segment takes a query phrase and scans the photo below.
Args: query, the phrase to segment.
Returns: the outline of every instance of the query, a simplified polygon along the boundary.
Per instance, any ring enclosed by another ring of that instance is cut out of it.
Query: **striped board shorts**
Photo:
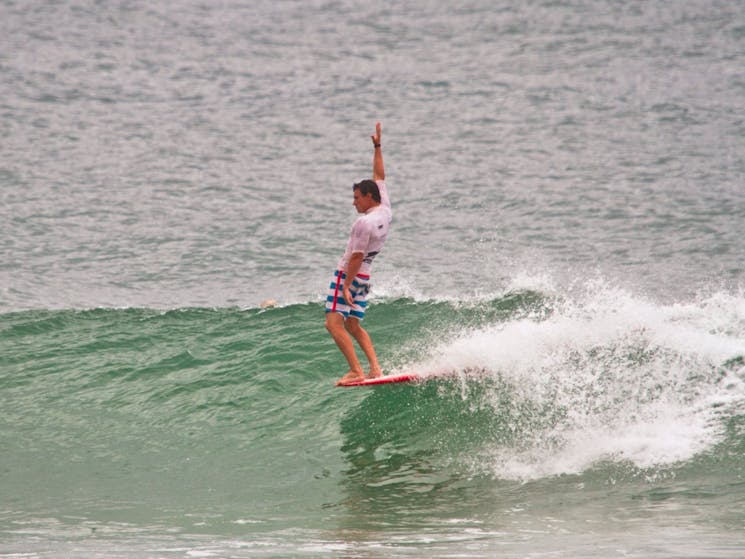
[[[365,312],[367,305],[367,296],[370,290],[370,275],[358,274],[354,279],[350,291],[352,296],[354,305],[350,307],[343,298],[343,287],[346,277],[346,273],[336,270],[331,281],[326,301],[326,313],[335,312],[340,313],[346,318],[351,316],[360,320],[364,319]]]

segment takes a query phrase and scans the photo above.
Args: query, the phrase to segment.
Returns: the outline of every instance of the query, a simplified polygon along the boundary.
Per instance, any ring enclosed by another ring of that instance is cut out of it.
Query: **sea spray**
[[[575,474],[606,461],[642,468],[670,467],[713,448],[723,439],[724,427],[721,418],[745,404],[742,363],[745,347],[741,295],[718,294],[693,303],[662,305],[604,285],[590,284],[582,298],[545,300],[551,311],[539,316],[510,318],[477,328],[466,328],[435,348],[429,357],[414,366],[436,375],[446,373],[460,380],[460,392],[466,407],[490,405],[495,410],[494,421],[507,423],[516,436],[511,441],[502,437],[488,442],[477,452],[479,459],[467,458],[474,470],[507,479],[532,479],[561,474]]]

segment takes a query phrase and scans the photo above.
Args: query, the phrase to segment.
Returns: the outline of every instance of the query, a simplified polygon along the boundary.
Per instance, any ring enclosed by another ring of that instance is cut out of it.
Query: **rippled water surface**
[[[466,2],[453,6],[418,0],[397,6],[356,2],[113,2],[0,0],[0,398],[0,557],[679,557],[740,558],[745,541],[742,432],[745,371],[745,195],[745,4],[741,0],[668,2]],[[351,184],[371,174],[370,134],[383,122],[383,152],[395,219],[385,250],[376,260],[368,325],[387,371],[419,371],[429,379],[421,384],[365,390],[332,387],[344,364],[322,326],[324,292],[353,222]],[[271,297],[279,307],[259,309]]]

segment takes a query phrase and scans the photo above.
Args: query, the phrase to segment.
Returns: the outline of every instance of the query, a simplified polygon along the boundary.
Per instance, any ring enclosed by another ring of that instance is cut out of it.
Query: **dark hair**
[[[363,196],[370,194],[377,203],[381,203],[381,198],[379,188],[374,180],[367,179],[353,185],[353,190],[359,190],[360,194]]]

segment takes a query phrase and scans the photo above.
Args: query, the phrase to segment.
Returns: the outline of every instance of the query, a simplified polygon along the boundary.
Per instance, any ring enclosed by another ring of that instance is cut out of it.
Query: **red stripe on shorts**
[[[331,312],[336,312],[337,308],[337,302],[339,290],[342,282],[342,276],[343,272],[340,270],[337,271],[337,276]]]

